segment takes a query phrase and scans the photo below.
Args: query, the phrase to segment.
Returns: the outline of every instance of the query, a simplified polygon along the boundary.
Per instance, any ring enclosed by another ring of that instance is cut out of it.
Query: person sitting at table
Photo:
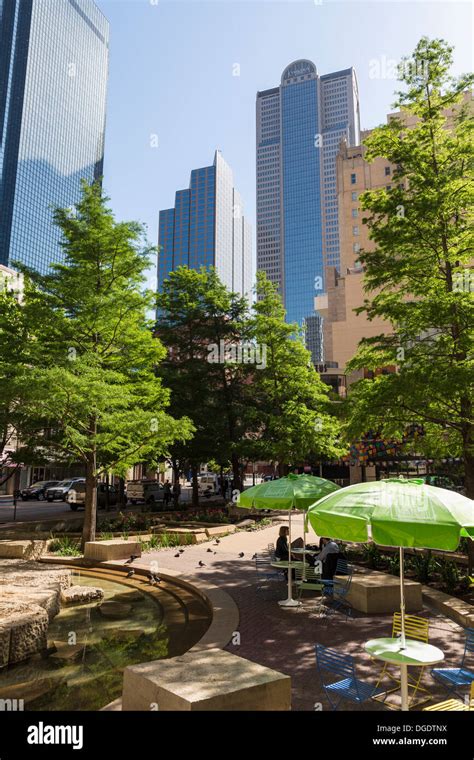
[[[285,561],[290,561],[288,539],[289,534],[289,530],[288,526],[282,525],[279,530],[279,536],[277,540],[275,551],[275,555],[278,560]]]
[[[340,549],[337,543],[333,540],[327,537],[322,537],[319,544],[323,547],[319,554],[315,556],[315,561],[322,562],[322,569],[321,578],[324,580],[333,580],[336,568],[337,560],[340,555]]]

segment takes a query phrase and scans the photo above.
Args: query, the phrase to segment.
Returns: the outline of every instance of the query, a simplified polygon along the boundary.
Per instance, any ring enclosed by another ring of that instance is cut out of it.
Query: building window
[[[391,170],[390,166],[386,166],[385,169],[385,176],[390,176],[391,172]]]
[[[357,218],[358,216],[358,209],[354,208],[352,210],[352,216],[353,218]]]
[[[352,201],[357,201],[357,192],[353,192],[351,193]]]
[[[351,184],[356,184],[356,175],[357,174],[353,173],[351,175]]]
[[[353,252],[355,253],[359,253],[360,249],[360,244],[358,243],[354,243],[353,246]]]
[[[354,226],[353,229],[353,234],[354,236],[358,236],[359,234],[359,228],[358,226]]]

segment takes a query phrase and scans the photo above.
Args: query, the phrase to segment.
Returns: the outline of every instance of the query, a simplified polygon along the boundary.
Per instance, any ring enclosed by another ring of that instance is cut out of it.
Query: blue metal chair
[[[470,670],[465,666],[469,655],[474,653],[474,627],[465,629],[466,638],[463,656],[459,668],[436,668],[431,670],[431,674],[433,678],[441,683],[447,688],[448,694],[453,693],[462,696],[461,687],[469,687],[474,681],[474,671]]]
[[[382,693],[383,689],[377,689],[377,685],[372,685],[356,677],[354,661],[352,656],[342,654],[336,650],[319,644],[315,645],[316,662],[317,668],[322,687],[333,710],[337,710],[342,699],[361,704]],[[332,682],[331,676],[340,679]]]
[[[332,603],[332,608],[334,611],[341,610],[345,612],[348,617],[352,614],[352,607],[347,598],[351,585],[353,573],[352,566],[348,564],[347,559],[338,559],[336,565],[335,576],[333,580],[322,579],[321,582],[323,584],[322,597],[327,597]]]
[[[272,558],[268,555],[260,555],[255,556],[256,584],[256,591],[261,592],[268,591],[271,585],[275,584],[276,582],[281,583],[284,578],[282,571],[276,569],[271,566]]]

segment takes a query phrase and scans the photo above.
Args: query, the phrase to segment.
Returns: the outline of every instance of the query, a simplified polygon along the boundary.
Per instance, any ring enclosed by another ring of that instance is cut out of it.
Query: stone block
[[[425,602],[436,610],[454,621],[463,628],[474,628],[474,607],[470,604],[457,597],[452,596],[431,587],[423,586],[422,594]]]
[[[0,661],[6,662],[7,656],[4,648],[8,647],[8,663],[12,664],[23,661],[32,655],[46,648],[47,642],[47,633],[49,621],[47,612],[44,608],[33,604],[11,603],[2,601],[0,605]]]
[[[82,604],[101,599],[103,598],[104,594],[103,589],[96,587],[74,585],[69,588],[62,591],[61,594],[61,601],[65,604],[82,603]]]
[[[368,614],[391,613],[400,610],[400,581],[398,577],[376,571],[368,571],[353,576],[347,599],[354,609]],[[422,587],[420,583],[410,580],[405,580],[404,584],[406,613],[413,613],[419,611],[422,607]],[[344,582],[344,575],[339,579]]]
[[[139,557],[141,556],[141,545],[139,541],[119,539],[114,539],[110,540],[86,542],[84,549],[84,559],[100,562],[128,558],[132,555]]]
[[[203,651],[191,651],[179,657],[130,666],[125,669],[122,701],[123,711],[150,710],[152,705],[156,705],[159,711],[238,711],[242,710],[261,711],[285,711],[291,709],[291,677],[219,649],[211,649]]]
[[[209,527],[205,529],[207,534],[209,538],[222,537],[235,532],[237,527],[233,524],[227,524],[229,525],[224,525],[216,527]]]

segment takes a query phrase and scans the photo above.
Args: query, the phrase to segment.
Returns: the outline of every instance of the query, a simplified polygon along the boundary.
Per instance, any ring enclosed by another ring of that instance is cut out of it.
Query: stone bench
[[[400,581],[398,577],[377,571],[365,571],[367,572],[354,574],[349,592],[347,596],[347,600],[355,610],[370,614],[375,613],[392,613],[400,610]],[[412,613],[418,611],[422,608],[422,585],[417,582],[405,579],[404,583],[405,597],[405,608],[407,613]],[[341,581],[345,580],[345,576],[339,576]]]
[[[100,562],[105,561],[121,559],[126,559],[133,555],[141,557],[141,546],[140,541],[119,539],[110,540],[86,542],[84,548],[84,559]]]
[[[214,711],[247,710],[256,711],[291,710],[291,680],[288,676],[220,649],[211,649],[203,651],[191,651],[181,656],[127,667],[124,672],[122,709],[126,711]]]
[[[236,526],[233,524],[229,524],[216,527],[206,527],[205,532],[209,538],[223,537],[236,531]]]
[[[459,598],[451,596],[445,593],[427,586],[423,586],[422,592],[425,603],[429,605],[464,628],[474,628],[474,607],[470,604]]]

